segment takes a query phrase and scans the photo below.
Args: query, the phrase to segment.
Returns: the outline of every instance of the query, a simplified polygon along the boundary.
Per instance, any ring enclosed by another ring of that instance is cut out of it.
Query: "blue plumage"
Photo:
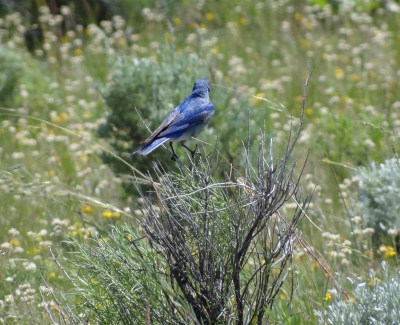
[[[172,158],[174,161],[177,157],[172,146],[172,142],[179,142],[194,155],[196,149],[192,151],[185,145],[184,141],[198,133],[208,122],[213,115],[215,110],[214,106],[209,99],[209,94],[210,88],[207,79],[199,79],[196,80],[191,94],[184,100],[170,113],[156,130],[143,142],[143,146],[132,153],[135,154],[147,155],[163,144],[169,142],[173,153]]]

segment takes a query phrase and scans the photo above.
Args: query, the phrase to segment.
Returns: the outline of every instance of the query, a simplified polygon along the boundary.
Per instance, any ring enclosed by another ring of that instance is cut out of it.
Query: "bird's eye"
[[[211,90],[208,86],[208,92],[212,91]]]

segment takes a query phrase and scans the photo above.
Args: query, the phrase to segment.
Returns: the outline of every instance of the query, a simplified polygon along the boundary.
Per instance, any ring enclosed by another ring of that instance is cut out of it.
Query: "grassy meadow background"
[[[290,294],[283,288],[270,312],[270,323],[313,324],[317,323],[348,324],[351,318],[356,325],[361,310],[369,310],[378,322],[391,323],[400,315],[396,290],[399,286],[397,231],[400,225],[400,165],[397,157],[400,150],[400,5],[395,1],[306,1],[284,0],[258,1],[118,1],[107,3],[106,10],[96,1],[88,1],[86,7],[68,0],[61,6],[55,1],[14,1],[1,1],[0,36],[0,324],[58,324],[50,315],[63,313],[60,301],[67,301],[73,314],[94,324],[86,310],[88,295],[101,297],[101,292],[89,291],[97,285],[85,271],[88,261],[75,256],[85,253],[84,246],[113,241],[124,246],[123,234],[141,232],[137,222],[143,217],[142,202],[134,184],[145,182],[154,161],[176,170],[166,149],[161,148],[146,158],[128,155],[162,120],[190,91],[196,78],[208,77],[212,87],[210,97],[216,108],[215,116],[199,136],[207,153],[218,147],[221,164],[227,168],[218,175],[222,180],[230,165],[242,171],[246,160],[244,146],[250,133],[250,153],[256,153],[262,130],[272,140],[277,156],[284,151],[291,128],[298,124],[304,86],[308,71],[312,69],[302,132],[295,151],[299,174],[309,152],[301,183],[305,192],[314,194],[309,209],[297,232],[305,245],[296,245],[292,268],[295,279],[295,293],[290,303]],[[185,151],[179,147],[176,153],[188,164]],[[91,262],[99,267],[103,261],[100,257]]]

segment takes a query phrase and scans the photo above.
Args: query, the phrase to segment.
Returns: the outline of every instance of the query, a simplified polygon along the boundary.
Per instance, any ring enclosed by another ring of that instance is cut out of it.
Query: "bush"
[[[400,294],[400,273],[390,276],[387,264],[382,263],[383,274],[383,278],[379,279],[373,271],[370,272],[370,278],[368,283],[360,281],[359,279],[349,279],[353,285],[353,290],[350,294],[350,301],[343,300],[340,295],[335,293],[333,302],[323,310],[316,310],[316,314],[319,324],[344,324],[348,325],[355,324],[397,324],[400,318]]]
[[[16,88],[21,71],[23,67],[22,58],[18,55],[16,55],[16,51],[7,48],[3,46],[0,46],[0,106],[5,107],[13,107],[16,95]]]
[[[179,298],[187,303],[197,322],[205,324],[226,323],[248,324],[265,322],[277,296],[286,279],[295,243],[294,232],[302,218],[309,199],[302,197],[298,182],[293,177],[293,165],[288,162],[289,153],[285,158],[274,162],[264,157],[264,141],[260,146],[260,150],[256,166],[252,166],[248,161],[247,175],[243,177],[235,173],[224,183],[219,182],[212,176],[213,158],[201,161],[198,166],[182,167],[178,175],[157,169],[158,183],[154,188],[158,204],[155,210],[151,200],[145,198],[146,217],[142,226],[152,246],[168,265],[168,277],[174,284]],[[284,204],[292,199],[299,204],[291,216],[283,216],[279,211]],[[180,306],[174,303],[171,307],[171,313],[177,314]]]
[[[187,324],[242,324],[263,323],[267,321],[275,300],[290,273],[296,238],[295,232],[307,208],[309,197],[303,196],[298,179],[294,177],[295,163],[290,162],[292,152],[295,140],[287,146],[286,154],[280,160],[266,155],[274,150],[265,147],[265,137],[260,144],[259,154],[254,165],[247,161],[247,167],[243,175],[237,170],[224,180],[219,182],[217,168],[229,170],[233,167],[229,163],[215,168],[214,152],[209,158],[204,154],[187,166],[180,164],[177,173],[155,165],[155,179],[149,179],[152,185],[152,193],[142,193],[143,200],[141,225],[117,227],[107,238],[95,237],[88,242],[78,243],[77,257],[72,259],[75,269],[82,270],[70,276],[76,288],[82,316],[69,315],[75,320],[125,324],[138,323]],[[298,206],[287,215],[281,208],[289,201],[295,201]],[[291,284],[284,288],[289,292],[294,289]],[[138,231],[133,228],[143,229],[144,237]]]
[[[400,217],[398,213],[400,198],[400,166],[398,161],[394,158],[385,161],[384,163],[378,165],[374,163],[368,168],[360,168],[358,173],[359,181],[359,197],[362,213],[367,226],[375,229],[374,238],[375,245],[379,244],[388,237],[388,229],[400,229]]]
[[[167,283],[159,283],[160,273],[166,267],[163,262],[132,226],[126,224],[122,226],[113,228],[112,233],[108,236],[98,234],[86,241],[75,240],[70,243],[77,248],[77,253],[68,259],[75,265],[70,268],[69,276],[77,290],[75,294],[76,300],[72,302],[73,308],[65,307],[67,301],[63,301],[63,311],[68,317],[68,322],[61,313],[59,323],[76,324],[88,323],[105,324],[145,324],[151,310],[152,320],[160,322],[164,319],[169,319],[165,309],[168,304],[162,290],[164,286],[172,290]],[[53,318],[57,317],[56,313]]]

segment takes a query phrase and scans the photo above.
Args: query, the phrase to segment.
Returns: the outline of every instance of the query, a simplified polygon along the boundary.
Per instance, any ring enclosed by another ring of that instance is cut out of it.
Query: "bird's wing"
[[[197,107],[189,107],[184,111],[176,116],[167,127],[162,130],[158,135],[167,137],[171,134],[203,123],[207,123],[212,116],[214,112],[214,105],[209,102],[201,105]]]
[[[165,136],[167,136],[172,133],[202,123],[207,120],[211,117],[214,111],[214,105],[210,102],[199,101],[194,99],[189,96],[169,114],[161,124],[146,140],[141,143],[147,144],[156,139]]]
[[[179,110],[176,109],[170,113],[161,124],[147,139],[142,142],[144,144],[146,144],[150,142],[156,138],[158,136],[176,119],[179,114]]]

